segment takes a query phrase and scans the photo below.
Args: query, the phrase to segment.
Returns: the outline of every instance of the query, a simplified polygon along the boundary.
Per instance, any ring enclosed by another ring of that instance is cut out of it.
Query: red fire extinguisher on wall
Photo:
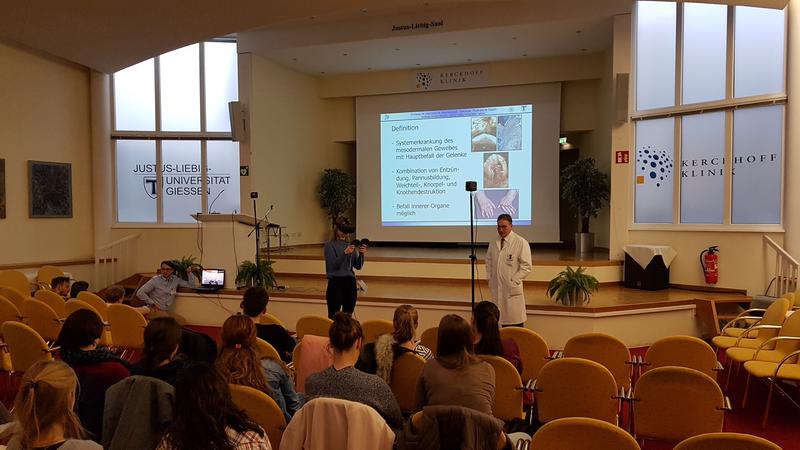
[[[708,284],[716,284],[718,281],[719,272],[718,274],[718,246],[713,246],[703,250],[700,255],[700,261],[701,267],[704,273],[705,281]]]

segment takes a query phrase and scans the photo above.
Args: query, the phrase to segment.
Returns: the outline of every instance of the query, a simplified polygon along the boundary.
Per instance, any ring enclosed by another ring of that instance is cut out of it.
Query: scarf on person
[[[109,347],[101,346],[91,350],[82,350],[78,348],[62,348],[59,353],[62,360],[71,366],[95,364],[106,362],[117,362],[122,364],[130,370],[131,364],[110,351]]]

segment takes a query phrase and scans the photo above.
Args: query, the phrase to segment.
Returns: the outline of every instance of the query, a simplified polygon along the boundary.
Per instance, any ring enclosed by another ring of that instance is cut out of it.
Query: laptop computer
[[[214,269],[204,268],[201,273],[200,281],[202,286],[194,289],[198,291],[213,291],[221,289],[225,286],[225,269]]]

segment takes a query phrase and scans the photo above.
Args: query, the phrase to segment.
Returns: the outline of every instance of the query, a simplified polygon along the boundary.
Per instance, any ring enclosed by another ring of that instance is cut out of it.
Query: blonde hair
[[[270,390],[256,350],[256,329],[252,319],[243,315],[235,315],[230,317],[224,322],[221,334],[222,346],[218,358],[214,364],[227,383],[248,386],[270,394]]]
[[[406,304],[397,307],[394,313],[393,320],[393,325],[394,329],[393,334],[395,341],[401,344],[405,342],[413,340],[418,324],[418,312],[413,306]]]
[[[18,437],[23,448],[32,447],[34,442],[45,432],[53,426],[60,423],[64,428],[64,438],[70,438],[81,439],[86,435],[78,417],[73,410],[78,382],[77,378],[73,370],[64,362],[53,360],[49,361],[40,361],[32,365],[23,375],[20,389],[15,400],[13,413],[17,424],[12,432]]]

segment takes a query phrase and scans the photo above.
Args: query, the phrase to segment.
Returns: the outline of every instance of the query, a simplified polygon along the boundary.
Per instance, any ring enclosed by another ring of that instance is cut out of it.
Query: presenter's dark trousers
[[[348,314],[352,314],[354,310],[357,296],[356,279],[353,277],[334,277],[329,279],[326,293],[326,297],[328,312],[328,317],[332,318],[335,313],[341,310]]]

